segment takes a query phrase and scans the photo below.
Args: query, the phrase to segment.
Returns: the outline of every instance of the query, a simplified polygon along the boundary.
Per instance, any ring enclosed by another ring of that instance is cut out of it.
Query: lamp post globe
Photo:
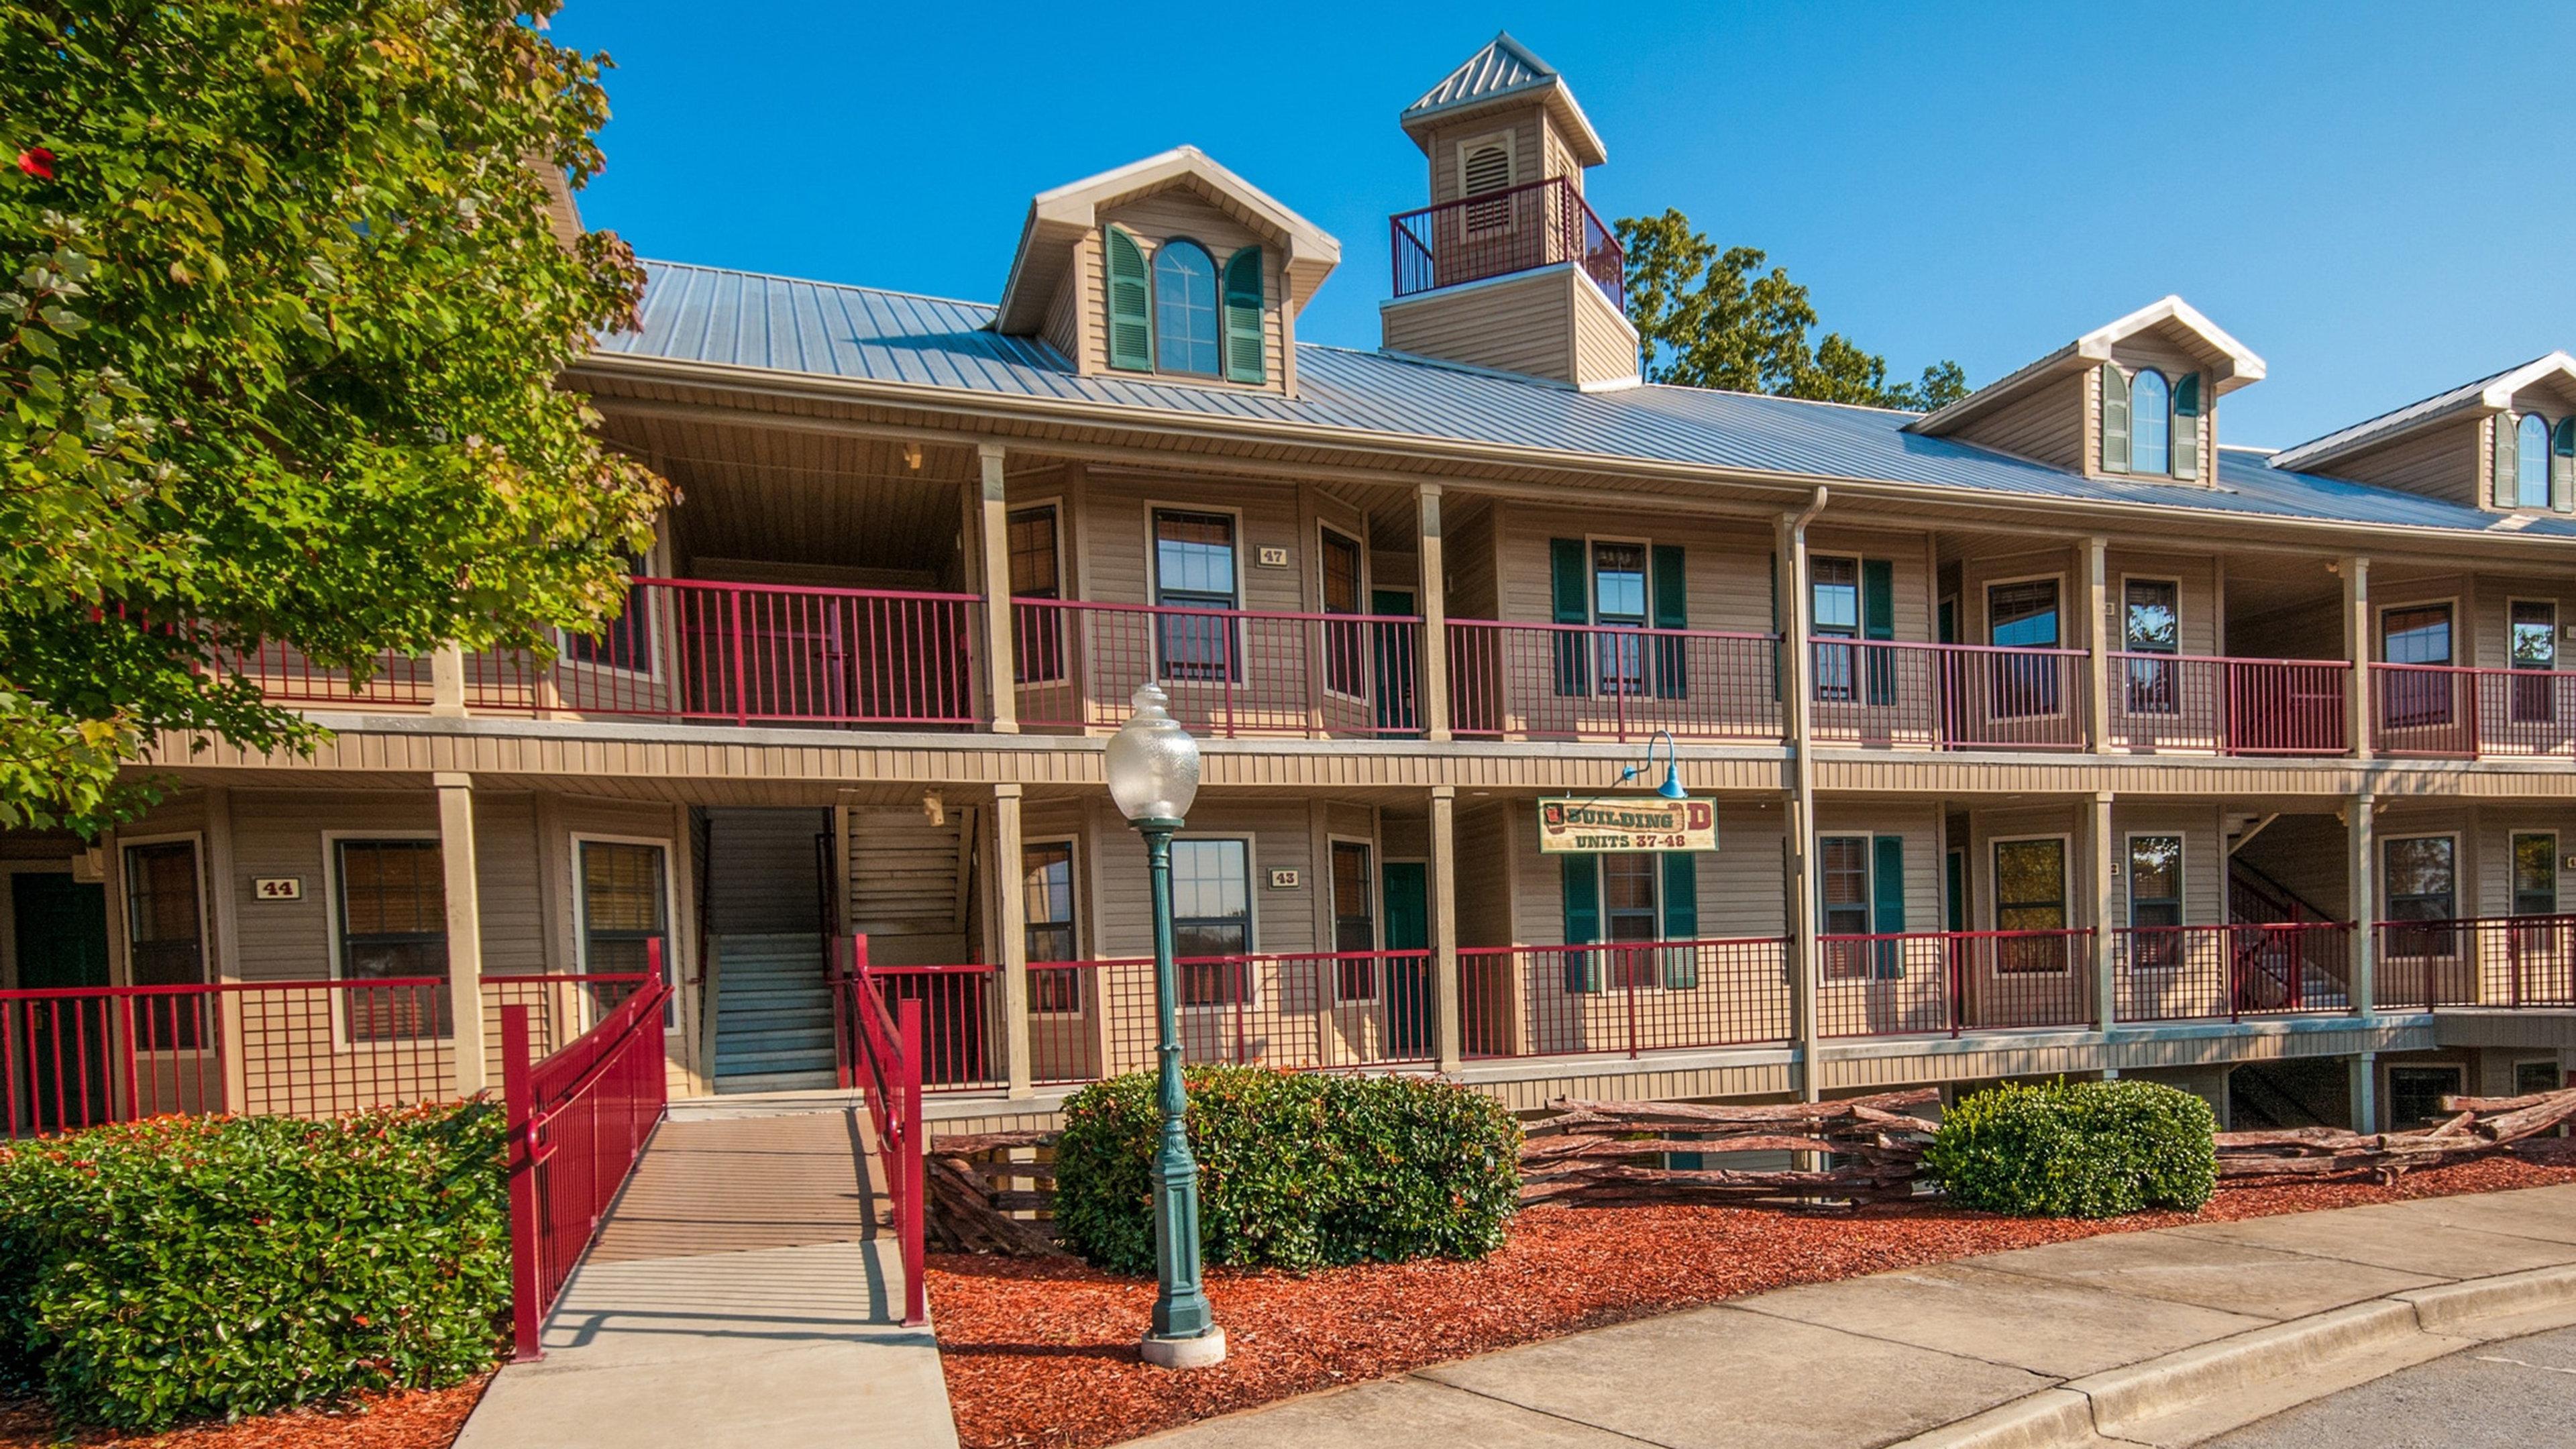
[[[1140,1353],[1147,1362],[1173,1368],[1209,1366],[1224,1360],[1226,1343],[1202,1290],[1196,1165],[1186,1137],[1182,1050],[1179,1042],[1170,845],[1197,793],[1202,765],[1197,742],[1169,715],[1167,695],[1149,683],[1134,691],[1132,716],[1107,745],[1103,769],[1113,801],[1146,842],[1153,911],[1154,975],[1158,1028],[1158,1107],[1162,1131],[1152,1170],[1158,1293]]]

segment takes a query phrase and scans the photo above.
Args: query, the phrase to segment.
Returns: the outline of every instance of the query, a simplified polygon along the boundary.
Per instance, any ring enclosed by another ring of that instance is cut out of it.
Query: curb
[[[2482,1321],[2559,1310],[2576,1322],[2576,1266],[2544,1268],[2406,1291],[2251,1331],[2072,1380],[1903,1440],[1888,1449],[2093,1449],[2143,1426],[2223,1398],[2391,1349],[2411,1340],[2458,1337],[2457,1348],[2470,1346],[2463,1329]],[[2323,1382],[2314,1398],[2347,1386],[2340,1382]],[[2267,1402],[2265,1416],[2290,1405]]]

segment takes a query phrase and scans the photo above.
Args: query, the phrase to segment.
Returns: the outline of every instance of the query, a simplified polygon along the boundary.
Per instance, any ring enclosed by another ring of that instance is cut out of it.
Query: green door
[[[109,1097],[106,1069],[109,1032],[104,997],[26,1001],[11,1026],[9,1046],[26,1089],[18,1095],[36,1130],[54,1130],[106,1120]],[[109,985],[106,899],[103,885],[78,882],[63,872],[24,872],[11,875],[18,987],[30,990],[67,990]]]
[[[1390,1047],[1400,1056],[1426,1055],[1433,1048],[1428,954],[1388,959]],[[1390,952],[1429,952],[1426,866],[1420,862],[1388,861],[1381,866],[1384,948]]]
[[[1417,734],[1421,727],[1416,700],[1416,682],[1418,653],[1415,634],[1402,625],[1375,624],[1374,665],[1379,686],[1376,705],[1378,730],[1381,735],[1404,736]],[[1409,590],[1373,589],[1370,610],[1382,616],[1408,616],[1415,611],[1415,595]]]

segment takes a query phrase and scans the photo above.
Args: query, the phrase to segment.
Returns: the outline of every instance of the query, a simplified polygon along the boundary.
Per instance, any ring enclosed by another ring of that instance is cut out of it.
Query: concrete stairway
[[[719,937],[714,1074],[717,1093],[745,1093],[829,1088],[835,1085],[833,1026],[822,936],[814,933],[735,934]]]

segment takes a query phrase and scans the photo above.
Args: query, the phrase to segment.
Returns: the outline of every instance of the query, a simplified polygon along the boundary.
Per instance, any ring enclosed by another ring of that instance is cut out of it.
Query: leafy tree
[[[619,607],[627,554],[645,544],[668,485],[599,441],[587,406],[554,381],[597,331],[631,319],[642,278],[625,246],[603,233],[564,246],[545,220],[546,169],[580,184],[598,169],[604,60],[554,46],[541,32],[555,0],[0,0],[0,825],[98,829],[141,808],[156,787],[124,769],[174,730],[256,749],[311,748],[320,731],[263,701],[227,664],[263,642],[362,673],[382,651],[418,656],[439,643],[544,647],[553,626],[596,622]]]
[[[1886,361],[1833,332],[1811,345],[1808,332],[1819,322],[1807,289],[1777,266],[1764,271],[1767,254],[1751,247],[1717,248],[1678,210],[1668,209],[1659,216],[1619,219],[1614,228],[1625,250],[1628,313],[1644,344],[1644,373],[1651,381],[1928,412],[1968,394],[1963,370],[1952,360],[1928,366],[1916,382],[1888,386]]]

